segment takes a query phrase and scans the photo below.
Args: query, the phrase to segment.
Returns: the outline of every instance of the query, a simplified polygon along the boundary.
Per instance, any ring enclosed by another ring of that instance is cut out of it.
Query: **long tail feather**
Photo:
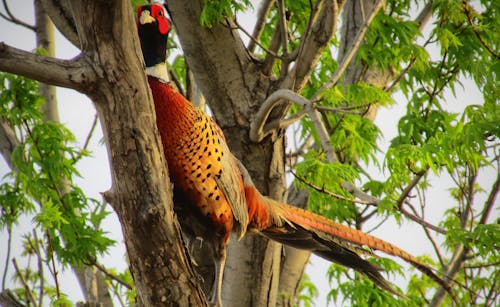
[[[359,254],[371,253],[370,248],[401,258],[411,264],[423,273],[435,281],[447,291],[456,303],[456,299],[449,284],[434,273],[433,269],[419,261],[416,257],[388,242],[320,216],[293,206],[277,202],[260,194],[256,189],[246,169],[239,161],[235,159],[243,179],[246,200],[249,211],[250,227],[259,231],[264,235],[278,242],[301,249],[308,250],[326,259],[354,269],[364,274],[380,287],[396,295],[401,296],[385,279],[379,272],[380,268],[360,257]]]
[[[398,257],[408,262],[443,287],[452,296],[451,286],[434,273],[433,269],[419,261],[416,257],[390,243],[355,229],[351,228],[305,210],[275,201],[259,194],[260,204],[269,214],[269,227],[259,230],[262,234],[278,242],[298,248],[308,250],[326,259],[354,269],[370,278],[375,284],[392,293],[401,296],[380,273],[380,268],[360,257],[359,254],[372,254],[371,249],[378,250],[390,255]]]
[[[401,258],[411,264],[423,273],[445,288],[451,294],[451,286],[435,274],[431,268],[420,261],[415,257],[407,252],[390,243],[355,229],[346,226],[307,211],[287,205],[287,209],[283,210],[285,218],[295,224],[299,225],[305,229],[314,233],[325,240],[334,242],[340,239],[346,240],[359,246],[364,246],[381,251],[387,254]]]

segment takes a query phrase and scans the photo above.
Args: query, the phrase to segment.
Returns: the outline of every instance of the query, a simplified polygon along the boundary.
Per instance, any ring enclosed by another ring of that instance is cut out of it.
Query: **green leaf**
[[[59,209],[57,205],[55,205],[50,199],[42,204],[41,212],[34,217],[34,221],[38,224],[44,229],[55,228],[60,228],[62,224],[66,224],[69,222],[63,218],[63,213]]]

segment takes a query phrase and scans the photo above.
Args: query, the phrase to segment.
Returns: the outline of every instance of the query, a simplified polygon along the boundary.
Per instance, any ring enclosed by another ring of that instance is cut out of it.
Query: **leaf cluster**
[[[11,157],[12,171],[6,175],[6,181],[0,185],[0,208],[1,212],[0,227],[9,227],[18,222],[21,215],[32,214],[37,227],[46,235],[54,252],[63,263],[81,264],[89,257],[94,257],[106,251],[113,243],[98,226],[107,214],[97,201],[86,197],[83,191],[72,183],[73,178],[78,175],[76,164],[81,157],[86,154],[74,146],[74,137],[70,131],[62,125],[54,122],[44,121],[41,109],[44,100],[38,95],[38,87],[36,82],[22,77],[6,74],[0,74],[0,100],[1,120],[10,124],[21,141],[14,150]]]
[[[200,20],[201,25],[209,27],[222,22],[225,18],[229,18],[234,16],[235,12],[242,11],[252,6],[249,0],[202,0],[203,8],[201,13]]]

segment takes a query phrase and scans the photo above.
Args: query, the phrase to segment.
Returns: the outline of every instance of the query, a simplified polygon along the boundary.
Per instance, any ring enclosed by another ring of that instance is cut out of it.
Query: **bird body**
[[[164,51],[166,43],[165,23],[169,24],[162,7],[156,4],[139,7],[138,25],[139,35],[147,68],[148,80],[155,105],[157,126],[160,134],[169,171],[174,187],[174,197],[175,207],[185,231],[201,237],[213,246],[216,268],[216,276],[211,301],[216,304],[221,305],[221,286],[227,246],[231,232],[236,232],[240,238],[249,230],[256,232],[276,241],[295,247],[308,250],[326,259],[354,269],[364,274],[382,288],[395,294],[400,295],[382,276],[379,268],[361,257],[359,253],[372,254],[371,249],[379,250],[406,260],[440,283],[444,283],[433,271],[410,254],[387,242],[312,213],[271,199],[262,195],[256,188],[246,170],[230,151],[221,130],[211,117],[188,101],[168,80],[165,67],[165,57],[154,60],[145,58],[150,54],[156,57]]]

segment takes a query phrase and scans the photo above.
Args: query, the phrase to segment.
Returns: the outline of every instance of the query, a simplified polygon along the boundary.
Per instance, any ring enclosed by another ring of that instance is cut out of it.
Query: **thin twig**
[[[38,306],[43,306],[43,299],[44,295],[43,294],[45,289],[44,288],[44,280],[45,282],[42,258],[41,252],[40,248],[37,234],[36,229],[33,229],[33,240],[34,244],[33,249],[35,250],[37,257],[38,272],[39,278],[39,289]]]
[[[415,215],[408,211],[403,207],[402,206],[399,210],[403,215],[417,223],[441,234],[446,235],[447,231],[440,227],[434,225],[424,220],[420,217]]]
[[[398,208],[402,207],[404,202],[414,187],[418,184],[420,180],[427,172],[428,168],[426,169],[421,171],[416,174],[416,175],[411,181],[404,189],[402,193],[396,202]]]
[[[0,17],[1,17],[8,21],[20,26],[24,27],[33,31],[36,32],[36,27],[25,22],[15,17],[10,10],[10,9],[7,3],[7,0],[2,0],[4,8],[8,16],[0,12]]]
[[[445,262],[442,254],[438,244],[430,232],[428,227],[421,225],[428,239],[431,243],[440,263],[443,268],[445,267]],[[421,191],[422,190],[417,188],[417,194],[419,194],[419,198],[421,210],[421,215],[422,219],[424,219],[426,203],[425,194],[419,191]],[[408,205],[415,215],[418,215],[417,210],[410,204],[408,204]]]
[[[365,104],[357,106],[353,106],[333,107],[329,107],[318,105],[314,107],[319,111],[323,111],[337,113],[341,113],[358,115],[362,115],[366,112],[351,112],[351,110],[361,109],[365,109],[370,107],[373,104],[369,103],[371,104]]]
[[[117,289],[113,289],[114,296],[115,296],[120,304],[120,306],[124,307],[126,306],[122,298],[122,294],[121,296],[120,293],[118,293]]]
[[[8,239],[7,243],[6,252],[5,266],[2,278],[2,292],[5,291],[6,280],[6,276],[7,276],[10,258],[11,251],[12,247],[12,227],[9,223],[7,226],[7,231]]]
[[[471,27],[475,35],[479,41],[483,46],[491,55],[497,59],[500,59],[500,54],[498,54],[485,42],[477,28],[474,24],[472,19],[471,12],[472,9],[469,4],[468,1],[464,0],[463,3],[464,8],[464,12]]]
[[[92,260],[91,263],[91,264],[104,274],[109,278],[117,282],[129,290],[133,290],[133,286],[121,278],[110,272],[103,266],[96,261]]]
[[[238,30],[240,30],[252,41],[267,53],[271,55],[276,58],[278,58],[282,60],[284,60],[284,58],[273,51],[267,48],[263,45],[254,37],[239,24],[235,17],[234,21],[236,25]]]
[[[304,178],[295,173],[291,167],[290,166],[290,171],[293,176],[298,180],[313,189],[319,192],[338,199],[354,203],[365,204],[370,204],[369,202],[362,200],[350,198],[344,196],[327,190],[323,187],[320,187],[308,181]]]
[[[496,197],[498,194],[500,190],[500,175],[497,175],[497,177],[495,181],[492,186],[491,191],[485,203],[479,223],[480,224],[484,224],[486,223],[488,218],[495,203]]]
[[[370,233],[374,231],[380,227],[388,220],[389,216],[390,215],[387,215],[376,225],[370,229],[366,231],[366,233]],[[367,215],[363,217],[364,222],[365,221],[367,220],[377,213],[378,211],[379,210],[375,209]]]
[[[60,296],[60,291],[58,279],[58,273],[56,269],[55,263],[54,250],[53,252],[52,240],[49,232],[47,229],[46,234],[48,243],[49,255],[49,256],[51,260],[52,270],[52,274],[54,279],[56,291],[56,296],[59,300]]]
[[[497,261],[495,262],[483,264],[473,265],[464,265],[464,268],[471,269],[475,269],[491,267],[496,267],[500,265],[500,261]]]
[[[97,112],[94,116],[94,119],[89,132],[87,135],[86,139],[83,146],[82,151],[85,151],[88,147],[90,140],[94,132],[98,122],[98,116]]]
[[[12,260],[14,267],[25,290],[26,296],[29,302],[35,306],[36,306],[36,301],[25,278],[25,277],[22,273],[15,258],[12,259]]]

